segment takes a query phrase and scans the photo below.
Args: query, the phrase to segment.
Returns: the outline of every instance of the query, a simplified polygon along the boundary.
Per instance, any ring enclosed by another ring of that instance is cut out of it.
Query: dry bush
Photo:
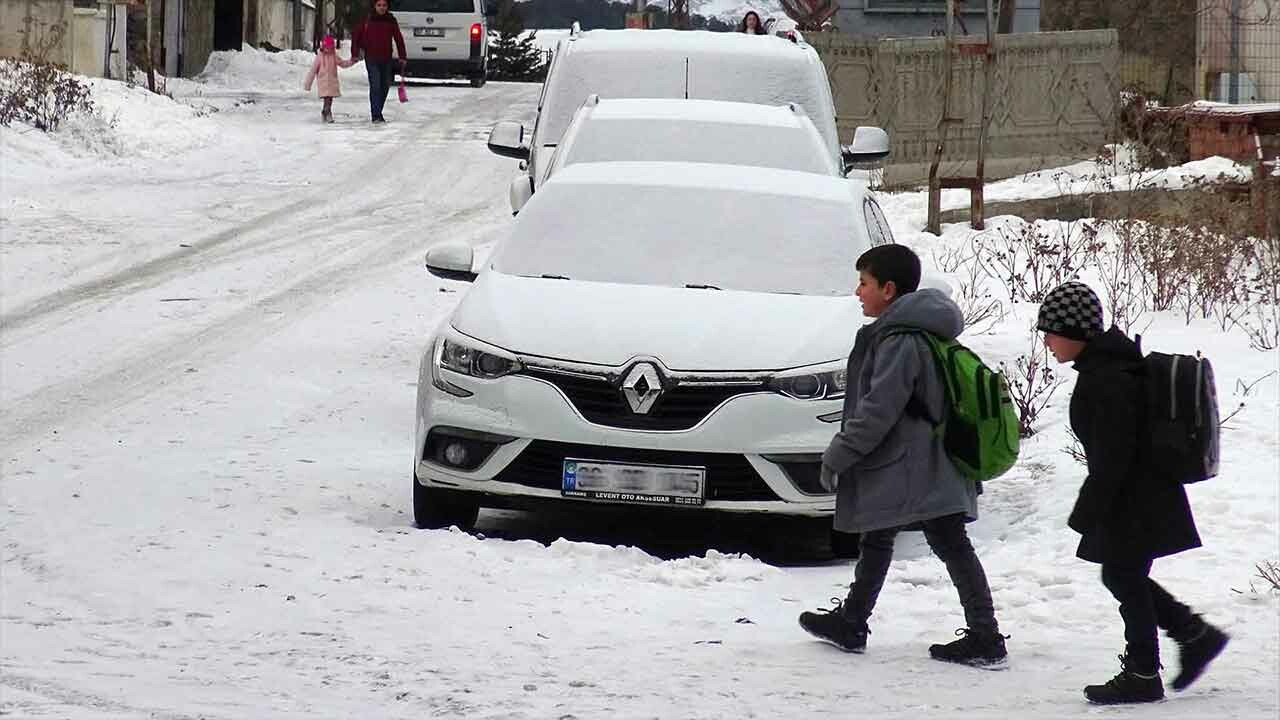
[[[1010,394],[1018,411],[1021,437],[1026,438],[1035,434],[1034,425],[1039,416],[1051,401],[1058,388],[1065,384],[1065,380],[1059,378],[1052,368],[1047,349],[1039,341],[1038,335],[1032,333],[1032,348],[1028,353],[1017,358],[1012,372],[1002,362],[1001,367],[1008,381]]]
[[[1273,592],[1280,592],[1280,565],[1273,561],[1265,561],[1256,565],[1257,577],[1265,582],[1270,586],[1269,590]]]
[[[987,232],[974,237],[973,241],[978,261],[990,278],[1004,284],[1011,301],[1041,302],[1049,291],[1066,281],[1074,279],[1095,249],[1093,242],[1097,236],[1080,231],[1081,224],[1071,223],[1063,230],[1054,222],[1020,223],[1013,226],[1001,226],[994,232]]]
[[[965,246],[948,249],[942,253],[934,251],[934,260],[941,271],[959,277],[959,291],[954,299],[961,310],[966,332],[980,334],[991,331],[1005,316],[1004,304],[992,296],[986,285],[986,275],[972,241]]]
[[[58,65],[45,62],[33,62],[0,57],[0,125],[8,126],[15,121],[25,123],[45,132],[55,131],[61,123],[73,114],[93,112],[90,86]]]
[[[1147,290],[1147,278],[1143,266],[1138,257],[1136,235],[1143,230],[1140,224],[1127,223],[1104,223],[1093,227],[1093,232],[1101,232],[1101,228],[1109,229],[1114,237],[1112,245],[1102,249],[1093,256],[1093,263],[1097,270],[1100,283],[1101,299],[1113,322],[1127,334],[1132,334],[1148,311]]]
[[[1064,454],[1067,454],[1073,461],[1082,466],[1087,467],[1087,457],[1085,454],[1082,443],[1073,430],[1068,429],[1070,441],[1069,445],[1063,449]]]
[[[1249,338],[1251,346],[1255,349],[1269,352],[1280,348],[1280,237],[1255,239],[1250,247],[1253,272],[1244,282],[1249,299],[1249,311],[1239,320],[1239,324]]]

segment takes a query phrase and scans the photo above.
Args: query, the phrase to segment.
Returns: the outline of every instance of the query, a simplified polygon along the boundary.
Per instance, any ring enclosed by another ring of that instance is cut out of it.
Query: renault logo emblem
[[[621,386],[623,394],[634,414],[647,414],[652,408],[663,392],[661,378],[655,366],[648,363],[637,363],[625,376]]]

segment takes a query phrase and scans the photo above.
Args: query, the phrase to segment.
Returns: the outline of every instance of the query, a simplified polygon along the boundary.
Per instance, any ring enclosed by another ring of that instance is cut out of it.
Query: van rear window
[[[401,0],[395,2],[393,9],[396,12],[449,13],[476,13],[474,0]]]

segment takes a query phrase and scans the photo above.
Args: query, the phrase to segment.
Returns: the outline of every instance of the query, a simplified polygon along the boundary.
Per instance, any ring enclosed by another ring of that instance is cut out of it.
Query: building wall
[[[294,0],[257,0],[256,34],[253,42],[260,47],[267,43],[276,48],[286,49],[293,48]],[[310,48],[314,30],[315,14],[314,3],[309,0],[302,0],[302,48]]]
[[[1119,34],[1120,49],[1119,74],[1122,88],[1168,104],[1180,104],[1198,97],[1195,53],[1197,0],[1042,0],[1041,29],[1048,31],[1115,29]],[[1215,2],[1227,2],[1231,0],[1211,0]]]
[[[1052,33],[1030,33],[999,36],[991,90],[991,118],[986,147],[986,177],[997,178],[1091,158],[1112,136],[1118,94],[1118,38],[1115,30]],[[890,135],[892,152],[885,170],[885,183],[895,185],[917,184],[926,181],[943,111],[945,40],[937,38],[871,40],[837,33],[806,34],[826,65],[832,86],[840,138],[849,143],[857,125],[882,126]],[[949,131],[941,171],[945,175],[974,175],[981,118],[983,63],[981,57],[957,55],[952,68],[953,94],[949,115],[963,120]]]
[[[834,22],[839,32],[852,36],[876,38],[897,37],[926,37],[944,35],[946,27],[945,0],[842,0]],[[1040,12],[1041,0],[1009,0],[1017,2],[1014,32],[1034,32],[1040,30]],[[986,33],[985,2],[971,0],[967,5],[984,8],[979,12],[964,12],[963,19],[970,35],[981,35]]]
[[[9,57],[38,56],[42,59],[65,66],[77,74],[101,77],[107,68],[106,46],[108,38],[108,21],[111,15],[110,8],[102,6],[76,8],[71,0],[9,0],[0,4],[0,56]],[[110,61],[111,77],[122,78],[126,71],[127,19],[124,7],[118,6],[115,13],[115,33],[112,39],[113,52]]]
[[[47,39],[61,31],[64,36],[70,34],[73,17],[73,5],[71,0],[4,0],[0,5],[0,57],[21,57]],[[45,59],[63,65],[70,66],[72,62],[71,44],[64,40],[53,45]]]

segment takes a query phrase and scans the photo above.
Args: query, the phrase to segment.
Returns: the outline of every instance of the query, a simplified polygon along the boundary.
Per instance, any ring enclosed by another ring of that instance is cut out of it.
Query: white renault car
[[[421,365],[418,387],[413,481],[415,518],[419,527],[474,524],[479,507],[527,507],[545,502],[630,504],[817,517],[834,512],[834,497],[818,486],[820,459],[840,418],[847,356],[863,316],[854,295],[856,258],[872,245],[892,241],[875,200],[854,184],[837,177],[785,170],[692,163],[582,163],[562,169],[532,198],[482,267],[473,271],[472,248],[464,243],[447,243],[428,250],[427,268],[437,276],[475,283],[429,341]]]

